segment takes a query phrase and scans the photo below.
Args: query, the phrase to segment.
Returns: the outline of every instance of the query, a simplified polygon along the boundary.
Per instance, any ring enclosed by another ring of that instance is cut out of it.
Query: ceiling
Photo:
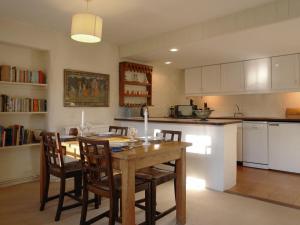
[[[204,65],[208,65],[246,60],[294,53],[300,53],[300,29],[294,29],[300,27],[300,18],[286,21],[252,29],[215,37],[200,41],[196,43],[188,44],[180,47],[180,52],[172,53],[164,49],[154,52],[141,54],[134,57],[131,59],[147,62],[151,62],[153,61],[163,63],[166,61],[171,61],[173,62],[172,66],[178,68],[190,68]]]
[[[175,0],[92,0],[89,5],[90,11],[100,16],[104,19],[103,40],[120,45],[131,43],[137,40],[152,36],[158,35],[162,33],[175,30],[210,19],[226,15],[272,1],[273,0]],[[0,5],[0,17],[11,18],[26,22],[40,26],[46,26],[54,30],[62,32],[68,35],[70,31],[71,17],[74,13],[83,11],[87,8],[83,0],[1,0]]]

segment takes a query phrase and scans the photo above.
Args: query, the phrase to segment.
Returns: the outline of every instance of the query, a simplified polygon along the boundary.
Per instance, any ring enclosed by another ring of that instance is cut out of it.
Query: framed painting
[[[109,107],[109,75],[105,74],[94,73],[74,70],[64,69],[64,106],[67,107]]]

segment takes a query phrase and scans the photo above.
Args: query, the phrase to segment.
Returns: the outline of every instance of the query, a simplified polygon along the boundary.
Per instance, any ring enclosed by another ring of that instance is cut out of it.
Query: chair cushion
[[[148,168],[141,169],[136,172],[136,177],[140,179],[156,181],[155,182],[158,184],[159,184],[175,179],[176,175],[175,172],[170,171],[157,168],[153,167],[146,167]]]

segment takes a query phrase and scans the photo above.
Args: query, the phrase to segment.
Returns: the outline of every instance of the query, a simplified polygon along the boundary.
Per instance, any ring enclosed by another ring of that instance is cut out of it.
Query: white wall
[[[149,108],[150,112],[150,116],[168,116],[168,111],[170,106],[177,104],[187,104],[188,102],[184,96],[184,71],[177,69],[170,67],[172,66],[157,64],[159,63],[153,63],[154,68],[153,73],[152,79],[153,85],[152,94],[153,92],[152,104],[155,106]]]
[[[286,108],[300,108],[300,92],[294,92],[292,93],[287,93],[265,94],[242,95],[232,96],[216,96],[196,97],[194,98],[199,106],[203,107],[203,103],[207,102],[209,107],[215,110],[211,116],[232,116],[234,112],[235,108],[235,104],[239,105],[240,109],[246,116],[275,117],[285,117],[285,112]]]
[[[82,109],[86,110],[86,115],[87,121],[95,123],[112,123],[118,106],[118,65],[119,59],[118,47],[110,44],[104,41],[99,44],[89,44],[77,43],[71,40],[68,36],[41,28],[32,26],[24,23],[2,19],[0,22],[1,31],[0,36],[0,42],[9,43],[16,45],[26,46],[32,48],[45,50],[49,52],[49,56],[47,64],[47,75],[49,87],[48,90],[48,128],[51,130],[59,130],[66,125],[77,124],[80,122],[80,113]],[[71,108],[63,107],[63,69],[71,69],[110,74],[110,107],[97,108]]]

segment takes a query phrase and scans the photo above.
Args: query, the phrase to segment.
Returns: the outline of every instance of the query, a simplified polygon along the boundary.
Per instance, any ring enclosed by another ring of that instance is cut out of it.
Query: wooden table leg
[[[185,149],[181,151],[181,158],[177,160],[176,161],[176,216],[177,224],[183,225],[186,224],[186,153]]]
[[[121,160],[120,163],[120,168],[122,175],[122,225],[134,225],[135,223],[135,162],[133,162],[126,160]]]

